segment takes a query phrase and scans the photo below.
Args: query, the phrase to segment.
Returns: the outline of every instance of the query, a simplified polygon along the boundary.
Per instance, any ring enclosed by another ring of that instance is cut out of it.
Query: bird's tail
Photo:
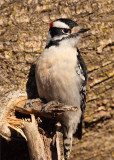
[[[64,126],[63,129],[63,140],[64,150],[64,154],[65,160],[68,160],[69,158],[72,146],[72,139],[73,135],[72,130],[69,129]]]
[[[68,160],[69,158],[72,146],[73,135],[76,131],[79,123],[80,123],[81,113],[81,109],[79,108],[77,112],[65,112],[64,117],[63,115],[64,119],[64,120],[62,124],[63,128],[63,138],[64,150],[64,154],[65,160]]]

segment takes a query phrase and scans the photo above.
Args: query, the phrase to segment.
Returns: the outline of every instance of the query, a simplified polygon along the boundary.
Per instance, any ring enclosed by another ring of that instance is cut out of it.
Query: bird
[[[39,97],[44,99],[48,102],[55,101],[57,101],[66,105],[71,105],[78,108],[77,112],[69,111],[64,112],[63,116],[62,117],[61,122],[63,130],[63,136],[64,154],[65,160],[68,160],[69,158],[72,147],[73,135],[77,134],[77,138],[81,139],[82,135],[82,122],[83,120],[86,103],[86,95],[87,73],[87,68],[85,63],[77,47],[78,42],[81,38],[82,33],[83,33],[89,30],[90,29],[85,29],[80,27],[77,23],[70,19],[66,18],[60,18],[50,23],[50,26],[47,38],[46,47],[38,58],[37,63],[36,61],[35,76]]]

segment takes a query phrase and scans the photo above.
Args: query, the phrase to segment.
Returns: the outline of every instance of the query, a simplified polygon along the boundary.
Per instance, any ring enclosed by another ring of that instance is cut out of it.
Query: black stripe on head
[[[58,36],[63,35],[62,30],[61,28],[51,27],[50,29],[50,33],[53,39],[54,36]]]
[[[52,38],[55,36],[59,36],[64,35],[70,33],[71,33],[71,29],[63,28],[51,27],[50,29],[50,33]]]
[[[60,21],[68,25],[71,29],[76,26],[78,26],[78,24],[70,19],[62,18],[58,19],[55,21]]]

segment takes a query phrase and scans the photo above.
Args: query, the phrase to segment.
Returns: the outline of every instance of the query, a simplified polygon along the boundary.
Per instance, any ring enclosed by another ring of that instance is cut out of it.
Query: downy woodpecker
[[[86,66],[83,59],[80,54],[79,50],[76,46],[81,37],[80,35],[85,32],[89,30],[87,29],[81,29],[78,25],[78,24],[73,21],[69,19],[62,18],[56,20],[50,24],[50,27],[47,39],[47,43],[45,48],[44,50],[39,57],[36,65],[36,69],[35,74],[38,92],[40,97],[46,99],[49,103],[49,101],[53,101],[55,100],[67,105],[70,105],[78,107],[78,108],[77,112],[74,112],[68,111],[64,113],[61,122],[63,129],[63,136],[64,148],[65,160],[68,160],[71,151],[73,134],[77,133],[79,139],[81,139],[82,133],[82,122],[85,108],[86,94],[87,71]]]

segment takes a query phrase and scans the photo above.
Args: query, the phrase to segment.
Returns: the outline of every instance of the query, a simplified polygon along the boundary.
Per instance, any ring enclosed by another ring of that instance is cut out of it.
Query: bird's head
[[[54,42],[63,40],[68,39],[74,38],[74,41],[76,41],[76,44],[80,38],[80,34],[85,32],[89,30],[90,29],[83,29],[79,27],[77,23],[69,19],[61,18],[59,19],[58,19],[50,23],[50,27],[47,39],[47,44],[48,46],[50,42]]]

